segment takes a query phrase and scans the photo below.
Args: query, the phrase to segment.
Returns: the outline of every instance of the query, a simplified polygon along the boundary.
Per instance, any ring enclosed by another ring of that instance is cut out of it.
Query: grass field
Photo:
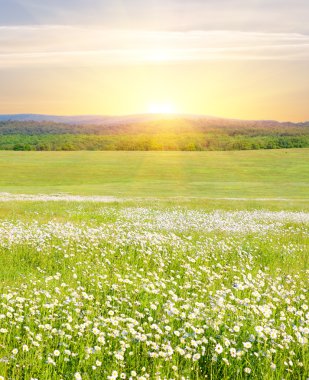
[[[232,379],[281,380],[303,380],[309,378],[309,310],[308,281],[309,275],[308,150],[186,153],[174,152],[52,152],[36,153],[0,152],[0,282],[0,380],[114,380],[119,379],[142,380],[228,380]],[[90,196],[79,201],[23,201],[21,194],[54,194],[59,192]],[[107,203],[93,201],[92,195],[113,196],[120,198]],[[17,194],[15,201],[11,200],[4,192]]]
[[[214,152],[0,152],[0,192],[21,193],[63,193],[125,197],[203,197],[218,198],[223,197],[234,198],[280,198],[299,199],[308,198],[309,190],[309,149],[293,149],[289,150]]]

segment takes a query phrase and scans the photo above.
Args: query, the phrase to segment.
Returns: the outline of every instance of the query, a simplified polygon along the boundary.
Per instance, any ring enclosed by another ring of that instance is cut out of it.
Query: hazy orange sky
[[[126,114],[152,112],[159,110],[183,113],[203,114],[246,119],[271,119],[301,121],[309,120],[309,8],[308,0],[196,0],[192,1],[176,0],[46,0],[0,0],[0,113],[95,114]]]

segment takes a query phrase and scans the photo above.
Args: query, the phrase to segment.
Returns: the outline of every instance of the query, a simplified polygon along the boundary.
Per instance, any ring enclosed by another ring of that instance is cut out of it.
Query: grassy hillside
[[[309,149],[291,149],[283,150],[228,152],[0,152],[0,192],[25,193],[52,193],[63,192],[75,194],[98,195],[106,195],[120,197],[208,197],[213,198],[228,197],[243,198],[284,198],[297,199],[308,198],[309,190]]]

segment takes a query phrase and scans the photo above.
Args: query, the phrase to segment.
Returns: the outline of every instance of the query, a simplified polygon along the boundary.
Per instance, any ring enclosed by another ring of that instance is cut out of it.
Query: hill
[[[163,114],[146,114],[115,116],[91,115],[58,116],[56,115],[29,114],[12,114],[2,115],[0,113],[0,122],[38,122],[36,123],[48,122],[61,124],[90,126],[88,125],[97,125],[104,129],[107,126],[119,126],[127,124],[131,125],[136,124],[160,123],[162,122],[169,123],[185,121],[194,125],[213,126],[260,126],[269,127],[280,126],[284,127],[289,126],[309,126],[309,121],[297,123],[289,122],[280,122],[273,120],[250,120],[232,119],[201,115]]]

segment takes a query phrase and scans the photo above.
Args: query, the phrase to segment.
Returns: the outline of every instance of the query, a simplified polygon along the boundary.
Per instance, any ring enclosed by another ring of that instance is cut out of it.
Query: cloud
[[[309,34],[309,7],[308,0],[180,0],[48,0],[0,0],[0,25],[25,24],[53,24],[96,25],[110,29],[128,28],[146,30],[191,30],[195,29],[210,30],[231,30],[273,32],[297,32]]]
[[[44,26],[32,25],[34,26],[0,27],[0,67],[40,66],[87,66],[113,64],[178,63],[190,61],[229,60],[309,60],[309,36],[297,33],[269,33],[226,31],[190,31],[185,32],[167,31],[148,31],[108,30],[93,27],[48,25]]]

